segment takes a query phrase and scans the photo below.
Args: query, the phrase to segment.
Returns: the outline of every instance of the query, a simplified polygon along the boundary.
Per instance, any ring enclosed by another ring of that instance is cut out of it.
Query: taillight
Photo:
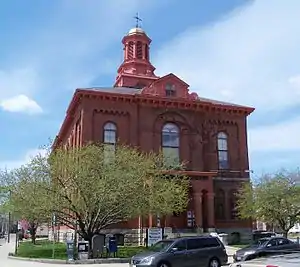
[[[278,267],[280,266],[270,265],[265,266],[268,267]]]

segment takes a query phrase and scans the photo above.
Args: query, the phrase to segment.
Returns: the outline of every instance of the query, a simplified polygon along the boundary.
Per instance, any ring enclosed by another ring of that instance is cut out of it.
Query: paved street
[[[11,241],[13,241],[9,244],[5,244],[5,240],[4,239],[0,239],[0,266],[3,267],[48,267],[63,266],[67,266],[69,267],[73,265],[65,264],[61,264],[57,265],[51,264],[32,262],[26,261],[12,260],[7,258],[9,252],[14,252],[15,246],[14,248],[15,242],[14,244],[15,237],[13,234],[11,237]],[[128,264],[98,264],[92,265],[88,264],[80,265],[81,266],[87,266],[92,267],[90,266],[101,267],[128,267]],[[227,252],[229,256],[233,254],[235,249],[231,248],[227,248]],[[230,262],[232,262],[232,258],[230,258]]]

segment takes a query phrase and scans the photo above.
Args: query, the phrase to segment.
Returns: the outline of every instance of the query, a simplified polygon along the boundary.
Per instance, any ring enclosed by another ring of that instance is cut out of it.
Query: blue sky
[[[135,25],[133,17],[138,10],[143,20],[142,26],[153,40],[151,48],[152,63],[157,67],[157,74],[161,75],[172,72],[190,84],[190,90],[195,91],[201,96],[253,106],[257,109],[249,119],[249,144],[251,168],[256,174],[266,171],[272,171],[283,167],[290,168],[298,167],[300,156],[300,139],[297,135],[300,131],[300,25],[297,17],[300,12],[300,0],[225,0],[204,0],[187,2],[178,0],[114,0],[106,1],[88,0],[57,0],[45,1],[31,0],[23,1],[12,0],[0,2],[0,107],[1,134],[0,145],[0,166],[14,167],[20,165],[37,152],[40,145],[47,144],[49,138],[53,138],[58,131],[73,93],[77,87],[110,86],[114,83],[117,68],[122,60],[121,38]]]

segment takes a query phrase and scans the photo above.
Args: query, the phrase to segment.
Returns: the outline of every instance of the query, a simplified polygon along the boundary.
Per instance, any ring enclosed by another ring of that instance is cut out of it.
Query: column
[[[199,193],[197,192],[193,194],[193,202],[195,217],[195,223],[198,231],[201,233],[203,232],[202,217],[203,216],[202,211],[202,193]]]
[[[214,202],[215,194],[213,193],[207,193],[208,216],[208,231],[211,232],[215,232],[215,212],[214,208],[215,208]]]

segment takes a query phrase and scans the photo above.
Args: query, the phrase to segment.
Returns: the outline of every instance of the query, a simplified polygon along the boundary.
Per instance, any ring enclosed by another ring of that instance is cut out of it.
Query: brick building
[[[159,220],[166,227],[172,227],[174,231],[181,232],[199,229],[205,231],[216,230],[242,236],[250,231],[252,222],[239,220],[236,215],[235,208],[235,193],[242,181],[249,181],[249,173],[247,141],[247,117],[255,109],[248,107],[205,98],[189,91],[189,85],[172,73],[159,77],[154,74],[155,68],[150,61],[150,46],[151,40],[142,28],[133,28],[123,39],[124,60],[118,69],[114,86],[110,88],[82,88],[75,91],[62,126],[54,143],[54,147],[62,145],[67,146],[80,146],[89,141],[101,141],[107,144],[107,153],[111,153],[117,140],[140,147],[145,151],[158,151],[162,149],[165,156],[174,160],[187,162],[185,173],[191,177],[190,200],[187,211],[181,214],[174,214]],[[141,219],[137,219],[123,225],[124,228],[137,229],[141,224]],[[145,227],[150,226],[156,226],[157,218],[145,218],[142,223]]]

